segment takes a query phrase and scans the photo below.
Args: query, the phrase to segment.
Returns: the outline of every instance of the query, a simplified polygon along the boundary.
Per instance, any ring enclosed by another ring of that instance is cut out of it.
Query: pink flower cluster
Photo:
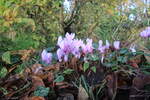
[[[150,36],[150,27],[147,27],[145,30],[140,33],[140,36],[144,38],[149,38]]]
[[[87,39],[86,41],[86,45],[82,40],[76,39],[75,38],[75,34],[73,33],[69,34],[68,32],[65,36],[65,38],[62,38],[61,35],[58,39],[57,45],[60,47],[57,51],[57,55],[60,62],[63,60],[66,61],[68,61],[68,57],[70,53],[71,54],[78,58],[80,58],[81,54],[83,53],[85,54],[92,53],[93,49],[92,43],[92,39]]]
[[[57,44],[59,47],[59,49],[57,51],[57,57],[60,62],[63,61],[68,61],[69,57],[69,55],[72,55],[76,57],[76,58],[80,58],[82,54],[84,56],[88,54],[93,53],[94,48],[95,49],[99,51],[102,56],[101,55],[101,60],[103,63],[104,56],[107,51],[111,49],[109,48],[112,47],[116,50],[119,50],[120,48],[120,41],[114,41],[112,45],[110,44],[108,40],[107,39],[105,45],[103,45],[103,41],[101,40],[99,40],[99,47],[97,49],[93,47],[93,40],[88,38],[84,41],[80,39],[75,38],[75,34],[74,33],[68,34],[70,33],[67,33],[64,38],[60,36],[59,37],[57,43]],[[52,59],[52,54],[47,52],[48,51],[44,50],[43,51],[41,55],[42,61],[43,61],[48,64],[50,64]],[[130,48],[131,51],[136,52],[133,46],[132,48]]]

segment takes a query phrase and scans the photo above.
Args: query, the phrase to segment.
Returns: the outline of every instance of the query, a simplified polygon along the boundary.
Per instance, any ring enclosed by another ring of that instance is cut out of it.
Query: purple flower
[[[57,52],[57,56],[59,61],[61,62],[62,60],[63,55],[64,57],[64,52],[60,49],[58,49]]]
[[[92,44],[93,40],[88,38],[86,40],[86,44],[83,43],[82,45],[81,43],[82,51],[84,54],[92,53],[93,52],[93,48]]]
[[[81,40],[75,39],[73,42],[73,48],[74,46],[72,53],[76,58],[80,58],[81,54],[80,52],[80,48],[83,44],[83,41]]]
[[[120,49],[120,41],[114,41],[114,43],[113,44],[115,49],[118,50]]]
[[[52,60],[52,54],[47,52],[46,50],[43,50],[41,54],[41,57],[42,61],[46,63],[46,64],[50,64]]]
[[[62,59],[66,61],[67,61],[68,57],[67,59],[68,56],[65,55],[69,55],[70,52],[71,54],[72,48],[71,43],[72,43],[71,39],[70,42],[66,39],[65,39],[63,40],[59,43],[59,47],[61,47],[57,50],[57,54],[59,61],[62,61]]]
[[[97,49],[101,52],[99,53],[105,53],[106,49],[106,46],[101,46],[103,47],[100,47]]]
[[[106,45],[103,45],[103,41],[101,40],[99,40],[99,45],[98,49],[100,52],[101,53],[105,53],[106,50],[109,49],[110,45],[107,39],[106,41]]]
[[[145,30],[140,33],[140,36],[144,38],[149,38],[150,36],[150,27],[147,27]]]

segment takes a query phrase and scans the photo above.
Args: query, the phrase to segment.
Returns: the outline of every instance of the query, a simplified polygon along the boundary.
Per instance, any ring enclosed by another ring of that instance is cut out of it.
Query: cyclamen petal
[[[68,34],[70,33],[66,33],[65,38],[68,38],[66,39],[70,40],[74,39],[75,35],[74,33]]]
[[[64,52],[60,49],[58,49],[57,52],[57,56],[59,61],[61,62],[62,60],[63,55],[64,57]]]
[[[50,64],[52,60],[52,54],[51,53],[47,53],[47,59],[45,59],[45,62],[48,64]]]
[[[107,39],[106,41],[106,49],[109,49],[110,45],[109,41]]]
[[[65,55],[64,57],[64,61],[67,62],[68,60],[68,55]]]
[[[150,27],[147,27],[145,30],[140,33],[140,36],[144,38],[149,38],[150,36]]]
[[[120,49],[120,41],[115,41],[113,44],[115,49],[118,50]]]
[[[102,47],[103,43],[103,41],[101,40],[99,40],[99,47]]]
[[[135,53],[136,52],[135,45],[131,45],[129,49],[131,50],[131,52]]]
[[[105,52],[107,48],[106,46],[101,46],[103,47],[99,47],[98,49],[100,52],[101,53],[105,53]]]
[[[101,40],[99,40],[99,45],[98,49],[100,52],[101,53],[105,53],[106,50],[109,46],[108,42],[106,47],[106,44],[104,47],[103,45],[103,41]]]
[[[57,45],[61,45],[62,40],[63,40],[61,36],[58,37]]]
[[[42,61],[46,63],[46,64],[50,64],[52,60],[52,54],[47,52],[46,50],[43,50],[41,54],[41,57]]]
[[[94,41],[92,39],[88,39],[86,40],[87,44],[86,45],[88,53],[92,53],[93,49],[92,42]]]
[[[104,61],[104,55],[102,55],[101,59],[101,63],[105,62]]]

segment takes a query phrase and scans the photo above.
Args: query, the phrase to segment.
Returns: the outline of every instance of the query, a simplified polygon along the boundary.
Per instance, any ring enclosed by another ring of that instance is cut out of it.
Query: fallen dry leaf
[[[81,83],[79,87],[78,100],[88,100],[89,97],[86,91],[82,86]]]
[[[141,45],[139,47],[140,51],[141,50],[145,52],[143,53],[150,54],[150,50],[149,50],[145,47]],[[145,54],[145,57],[148,63],[149,62],[150,64],[150,56],[146,56]]]
[[[44,97],[36,96],[32,97],[30,97],[29,100],[45,100]]]
[[[136,76],[133,80],[133,87],[135,87],[140,90],[141,89],[145,86],[145,85],[150,84],[150,76],[148,75],[141,75],[143,74]]]
[[[32,80],[33,86],[32,88],[35,90],[38,86],[44,86],[45,88],[45,85],[43,81],[40,77],[34,76],[32,76]]]
[[[44,67],[43,70],[47,71],[54,70],[59,70],[60,68],[60,63],[58,63],[56,64]]]
[[[30,56],[34,53],[35,53],[35,50],[34,49],[31,49],[27,50],[20,50],[10,52],[13,54],[18,54],[22,56],[21,59],[22,61],[26,61],[29,60]]]
[[[116,73],[112,73],[112,74],[106,76],[106,81],[107,81],[106,85],[108,88],[108,96],[109,98],[113,98],[113,95],[116,94],[118,83],[118,78]]]

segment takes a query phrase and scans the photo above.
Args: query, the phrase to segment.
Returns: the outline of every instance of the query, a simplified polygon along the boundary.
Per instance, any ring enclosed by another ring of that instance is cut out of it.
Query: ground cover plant
[[[150,100],[150,4],[149,0],[6,0],[1,0],[0,3],[0,100]]]

